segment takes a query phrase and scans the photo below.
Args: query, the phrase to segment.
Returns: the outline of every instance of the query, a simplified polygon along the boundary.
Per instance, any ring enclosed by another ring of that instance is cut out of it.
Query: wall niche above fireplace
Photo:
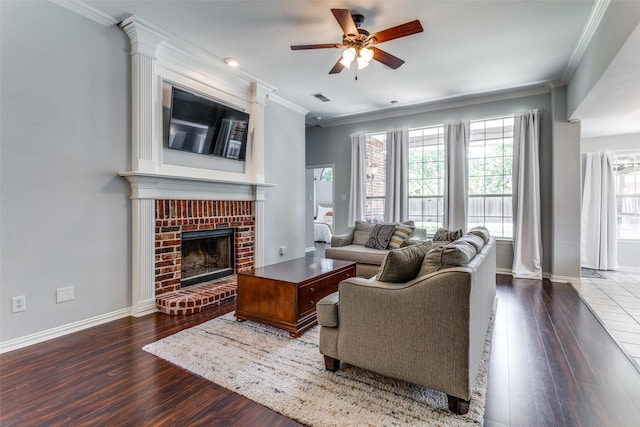
[[[234,229],[220,229],[182,232],[181,239],[181,287],[183,288],[233,274],[234,270]]]

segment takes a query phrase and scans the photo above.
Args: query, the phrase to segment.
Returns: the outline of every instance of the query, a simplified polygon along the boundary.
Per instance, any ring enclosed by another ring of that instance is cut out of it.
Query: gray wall
[[[315,205],[313,199],[313,188],[314,168],[307,168],[305,172],[305,189],[306,193],[305,200],[305,239],[306,251],[311,251],[314,247],[314,227],[313,223],[315,212]]]
[[[404,126],[411,128],[441,124],[449,120],[490,118],[510,114],[516,111],[534,108],[542,108],[540,154],[541,172],[541,191],[543,242],[544,249],[543,268],[545,272],[551,272],[552,247],[551,243],[552,233],[552,172],[551,168],[552,140],[551,97],[549,93],[482,103],[477,100],[471,105],[413,114],[409,112],[404,116],[366,121],[357,123],[323,128],[316,126],[307,129],[306,150],[306,165],[335,164],[334,224],[336,233],[344,232],[347,227],[347,215],[350,179],[350,135],[356,132],[382,132],[392,128]],[[513,251],[510,242],[500,243],[497,249],[497,268],[511,269]]]
[[[567,92],[566,87],[553,88],[552,95],[553,121],[553,140],[552,173],[553,177],[552,190],[552,237],[551,241],[552,259],[551,271],[555,276],[572,277],[580,277],[580,219],[581,197],[580,124],[567,122],[566,110]]]
[[[305,134],[304,115],[269,100],[265,106],[265,180],[277,185],[268,189],[265,204],[265,265],[305,256],[305,234],[306,230],[305,215],[305,146],[304,142]],[[288,254],[279,255],[280,246],[287,246]]]
[[[640,1],[634,0],[613,0],[609,5],[600,24],[573,75],[568,85],[567,102],[568,115],[570,118],[591,90],[640,21]]]
[[[122,309],[131,306],[130,188],[126,180],[117,176],[118,172],[128,170],[130,163],[130,84],[129,43],[125,34],[117,27],[106,28],[50,2],[2,2],[0,6],[1,102],[1,178],[0,340],[4,341]],[[75,286],[75,301],[56,304],[56,288]],[[11,314],[11,297],[25,295],[27,311]]]
[[[0,233],[0,343],[131,307],[131,220],[130,185],[117,173],[129,170],[131,162],[130,39],[116,26],[106,28],[48,1],[20,2],[0,1],[1,104]],[[304,256],[305,138],[304,115],[269,100],[265,104],[265,173],[267,182],[277,184],[267,190],[265,205],[265,264]],[[56,288],[74,286],[76,300],[56,305]],[[27,311],[11,314],[11,297],[26,295]],[[279,256],[279,246],[288,246],[288,255]]]

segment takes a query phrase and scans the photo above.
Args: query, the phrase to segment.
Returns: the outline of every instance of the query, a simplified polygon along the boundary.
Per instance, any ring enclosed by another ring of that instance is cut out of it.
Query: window
[[[320,182],[332,182],[333,180],[333,170],[332,166],[327,168],[323,168],[320,175]]]
[[[366,185],[365,192],[366,196],[365,217],[365,221],[376,223],[382,223],[384,219],[386,172],[386,134],[381,133],[366,135],[366,152],[365,156],[366,166]]]
[[[640,153],[617,155],[614,165],[616,181],[617,223],[617,233],[619,238],[628,239],[640,239]]]
[[[496,119],[472,121],[470,125],[470,140],[468,156],[469,170],[468,228],[481,225],[488,228],[495,237],[513,238],[512,196],[513,130],[513,116]]]
[[[432,234],[443,225],[444,170],[445,165],[444,142],[444,126],[436,126],[409,130],[409,166],[408,199],[409,219],[414,221],[417,227],[426,229],[428,234]]]

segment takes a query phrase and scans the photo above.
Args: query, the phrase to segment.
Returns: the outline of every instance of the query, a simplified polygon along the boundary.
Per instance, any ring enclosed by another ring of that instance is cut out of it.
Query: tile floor
[[[621,347],[625,351],[633,358],[640,370],[640,268],[621,267],[618,271],[599,271],[606,279],[581,278],[581,283],[571,283],[601,320],[604,325]]]

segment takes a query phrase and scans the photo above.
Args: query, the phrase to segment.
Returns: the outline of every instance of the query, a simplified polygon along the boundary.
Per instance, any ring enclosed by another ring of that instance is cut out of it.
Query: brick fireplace
[[[137,317],[176,306],[178,298],[183,311],[176,310],[174,314],[185,314],[200,309],[202,302],[220,297],[207,295],[205,284],[180,289],[180,267],[176,264],[177,242],[183,231],[224,227],[233,228],[236,241],[235,270],[262,266],[264,262],[265,199],[268,188],[274,185],[265,182],[265,105],[268,97],[275,89],[260,82],[240,78],[219,61],[178,45],[172,44],[170,35],[134,16],[130,16],[119,24],[131,40],[131,170],[119,173],[131,184],[131,253],[131,314]],[[190,89],[221,101],[238,110],[249,114],[248,145],[245,161],[199,157],[169,156],[163,115],[167,105],[164,89],[165,82]],[[192,300],[191,288],[199,289],[198,300]],[[235,282],[225,294],[230,295],[235,286]],[[168,295],[176,298],[164,304],[168,299]]]
[[[182,242],[181,237],[184,232],[233,229],[234,255],[234,272],[251,270],[255,263],[255,225],[254,202],[250,201],[175,200],[155,200],[155,290],[157,309],[168,314],[189,314],[201,311],[205,307],[235,296],[235,275],[186,288],[181,288],[182,272]]]

